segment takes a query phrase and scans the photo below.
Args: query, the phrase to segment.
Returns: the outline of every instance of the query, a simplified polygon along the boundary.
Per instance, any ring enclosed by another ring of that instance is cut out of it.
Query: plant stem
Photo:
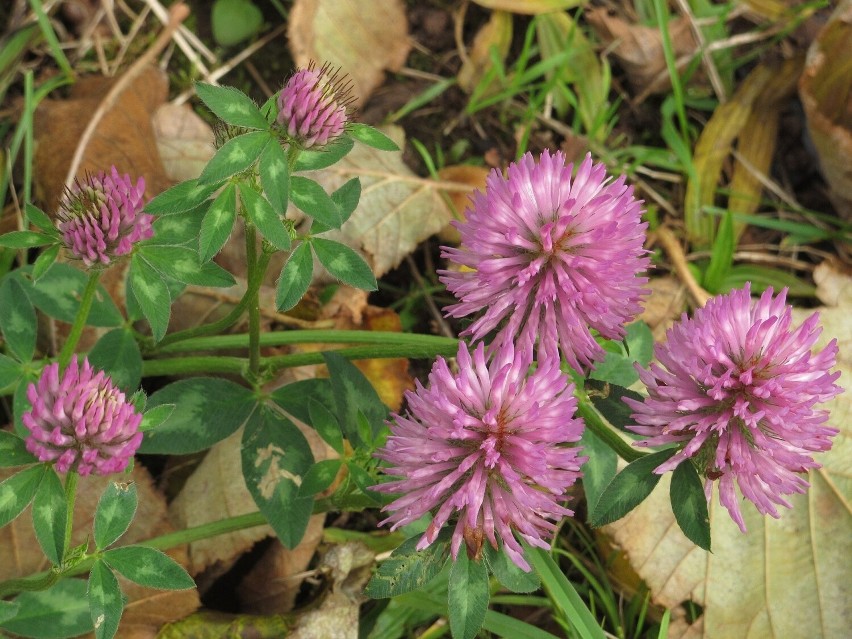
[[[188,374],[211,373],[225,373],[241,375],[247,371],[248,362],[246,358],[219,356],[194,356],[147,360],[143,362],[142,377]],[[457,353],[457,342],[447,344],[424,345],[412,344],[402,345],[390,344],[359,346],[332,350],[348,359],[417,358],[429,359],[439,355],[451,357]],[[273,371],[285,368],[319,364],[323,364],[324,360],[320,351],[260,358],[260,367]]]
[[[65,485],[66,513],[67,515],[62,554],[62,559],[63,563],[67,559],[68,553],[70,547],[73,524],[73,518],[75,506],[77,487],[79,475],[74,469],[67,471]]]
[[[619,436],[618,433],[608,426],[586,396],[582,396],[578,398],[578,408],[577,412],[584,420],[587,427],[605,443],[627,462],[631,462],[648,454],[632,447]]]
[[[65,369],[70,361],[84,329],[92,306],[97,289],[98,284],[102,271],[95,270],[90,273],[88,281],[84,290],[78,311],[73,323],[67,339],[58,357],[60,371]]]
[[[440,336],[386,331],[338,330],[315,329],[317,330],[295,330],[267,332],[260,335],[260,347],[313,343],[344,344],[373,344],[433,348],[437,352],[443,352],[447,349],[458,349],[458,339]],[[195,351],[237,349],[247,348],[249,341],[249,335],[245,333],[217,336],[192,338],[158,349],[159,354],[168,354]]]
[[[251,293],[248,303],[249,331],[249,358],[248,373],[251,381],[256,382],[258,378],[260,359],[260,323],[259,290],[255,289]],[[258,266],[257,243],[257,234],[254,225],[246,222],[245,227],[245,238],[247,261],[247,267],[249,279],[254,279]]]
[[[186,340],[208,335],[219,333],[230,327],[238,321],[248,306],[252,296],[257,294],[264,278],[271,254],[263,252],[258,258],[254,277],[249,277],[246,290],[242,298],[234,308],[225,316],[211,323],[180,331],[166,335],[153,350],[157,352],[164,347]]]

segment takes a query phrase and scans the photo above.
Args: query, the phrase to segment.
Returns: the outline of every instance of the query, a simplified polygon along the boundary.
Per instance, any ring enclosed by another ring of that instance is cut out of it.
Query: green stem
[[[440,336],[383,331],[339,330],[316,329],[318,330],[295,330],[267,332],[260,335],[260,346],[265,347],[313,343],[342,344],[372,344],[432,348],[437,352],[443,352],[447,349],[458,349],[458,339]],[[157,350],[158,354],[167,354],[197,351],[205,351],[235,349],[244,349],[248,347],[249,335],[244,333],[217,336],[190,338]]]
[[[578,408],[577,412],[583,419],[588,428],[627,462],[631,462],[648,454],[644,452],[637,450],[624,441],[618,433],[609,426],[605,422],[586,396],[579,396],[578,401]]]
[[[64,537],[62,556],[63,563],[67,557],[71,542],[77,487],[79,475],[74,469],[67,471],[65,485],[66,512],[67,516]]]
[[[100,277],[102,271],[96,270],[90,273],[88,281],[84,290],[78,311],[73,323],[67,339],[59,355],[58,359],[60,370],[64,370],[70,362],[86,324],[94,299]]]
[[[249,360],[248,371],[251,381],[257,381],[260,365],[260,323],[259,290],[252,290],[251,296],[248,301],[249,333]],[[245,237],[247,261],[247,268],[250,280],[254,278],[258,267],[257,242],[257,235],[254,225],[247,222],[245,226]]]
[[[248,279],[246,292],[234,308],[225,316],[220,319],[210,323],[166,335],[156,346],[156,350],[186,340],[222,332],[236,323],[242,316],[249,304],[252,297],[256,295],[262,283],[272,254],[262,252],[258,258],[254,275]]]
[[[245,374],[249,361],[245,358],[218,356],[194,356],[147,360],[143,362],[142,377],[189,374],[214,373]],[[393,344],[362,346],[332,350],[348,359],[419,358],[428,359],[439,355],[452,358],[457,352],[457,342],[443,345],[397,345]],[[268,368],[271,373],[279,369],[325,363],[321,352],[309,352],[286,355],[260,358],[260,368]]]

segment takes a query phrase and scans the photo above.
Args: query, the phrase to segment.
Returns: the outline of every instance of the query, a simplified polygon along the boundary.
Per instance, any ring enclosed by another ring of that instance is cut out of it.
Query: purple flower
[[[709,502],[713,481],[718,478],[720,499],[742,531],[746,532],[734,486],[764,514],[779,517],[775,505],[791,506],[781,495],[804,492],[809,485],[802,473],[821,466],[812,457],[813,452],[829,450],[835,429],[825,426],[829,411],[814,408],[843,391],[833,383],[841,373],[831,373],[838,350],[835,339],[815,355],[812,349],[821,331],[816,312],[797,328],[792,327],[791,307],[786,304],[786,288],[774,299],[770,288],[752,305],[749,284],[743,289],[712,299],[690,319],[685,316],[668,331],[666,344],[656,346],[655,353],[660,363],[640,372],[641,381],[648,387],[649,397],[643,402],[624,399],[635,410],[633,431],[650,437],[638,445],[651,446],[677,443],[681,450],[654,471],[661,474],[692,458],[706,478],[705,489]]]
[[[327,63],[317,71],[312,64],[308,68],[297,71],[287,82],[278,97],[279,112],[277,118],[278,123],[285,128],[289,136],[303,148],[320,147],[343,135],[348,119],[348,108],[351,102],[350,91],[351,84],[346,76],[342,76]]]
[[[543,152],[538,165],[529,153],[508,168],[507,178],[495,170],[488,177],[485,192],[475,194],[462,222],[454,222],[461,235],[460,248],[444,248],[443,256],[466,268],[458,272],[441,270],[441,279],[461,302],[445,309],[452,318],[485,311],[464,333],[479,341],[500,326],[492,348],[512,339],[526,347],[539,342],[539,351],[560,349],[568,363],[578,370],[605,356],[589,328],[610,339],[623,339],[626,324],[640,312],[646,278],[638,275],[650,264],[643,246],[646,224],[641,223],[641,202],[635,199],[623,176],[609,184],[604,164],[593,165],[589,154],[572,180],[572,165],[565,166],[563,154]]]
[[[377,486],[374,490],[403,495],[383,509],[392,513],[382,524],[392,523],[392,530],[410,523],[431,511],[434,518],[416,548],[422,549],[430,545],[454,512],[459,512],[450,547],[455,559],[464,540],[470,556],[478,556],[485,538],[497,549],[499,538],[507,555],[523,570],[531,570],[515,534],[532,545],[546,548],[560,518],[574,514],[560,503],[566,499],[565,492],[580,476],[580,466],[586,459],[578,457],[579,448],[564,445],[579,440],[584,422],[573,417],[577,404],[567,377],[560,371],[558,358],[545,358],[531,374],[532,349],[516,350],[508,340],[487,364],[483,344],[478,345],[472,357],[466,344],[460,343],[457,357],[459,373],[452,373],[443,357],[435,361],[426,389],[418,381],[416,392],[407,392],[408,416],[393,415],[390,438],[376,456],[391,464],[384,472],[401,479]]]
[[[143,213],[145,184],[144,179],[140,177],[134,187],[129,175],[120,175],[114,165],[109,175],[101,172],[94,176],[90,175],[70,188],[60,202],[58,227],[65,245],[73,255],[89,266],[98,263],[107,265],[116,257],[129,254],[134,243],[149,238],[153,235],[151,215]]]
[[[23,424],[30,431],[25,447],[41,461],[55,461],[55,469],[61,473],[74,469],[81,475],[97,474],[106,475],[123,471],[140,445],[144,434],[138,430],[142,416],[102,371],[95,372],[85,359],[80,368],[76,355],[60,377],[58,362],[47,366],[36,384],[30,384],[26,395],[33,408],[22,415]]]

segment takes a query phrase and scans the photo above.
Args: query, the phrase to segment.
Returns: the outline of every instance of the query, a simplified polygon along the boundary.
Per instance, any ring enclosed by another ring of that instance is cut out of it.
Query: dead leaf
[[[288,33],[290,49],[298,66],[307,66],[311,61],[338,66],[352,78],[355,105],[364,105],[374,90],[383,82],[385,70],[398,71],[404,63],[412,46],[408,37],[408,27],[404,4],[401,0],[373,0],[369,2],[353,2],[349,0],[296,0],[289,14]]]
[[[168,103],[159,107],[153,116],[153,129],[159,154],[168,178],[176,182],[197,178],[215,153],[213,129],[188,105],[175,105]]]
[[[805,111],[810,136],[816,148],[823,174],[829,185],[838,214],[848,220],[852,219],[852,102],[849,98],[852,82],[852,0],[844,0],[837,8],[808,51],[807,62],[799,83],[799,92]]]
[[[486,24],[482,26],[475,36],[470,51],[464,60],[462,66],[457,75],[458,84],[465,92],[470,93],[475,89],[482,79],[486,72],[493,69],[492,50],[501,61],[505,61],[512,39],[512,15],[503,11],[494,11]]]
[[[129,476],[89,476],[79,478],[72,539],[72,547],[91,539],[94,512],[101,495],[111,481],[133,481],[137,487],[139,503],[138,509],[129,529],[120,539],[119,545],[128,545],[174,531],[167,516],[165,499],[153,485],[150,475],[142,465],[137,463]],[[196,590],[164,591],[144,588],[119,577],[122,590],[129,599],[117,636],[154,637],[163,624],[182,618],[196,610],[200,604]],[[29,508],[10,524],[0,529],[0,548],[4,549],[0,569],[0,581],[46,570],[49,566],[34,536]],[[179,547],[167,553],[183,565],[187,565],[186,547]],[[12,473],[8,469],[0,469],[0,481]]]
[[[484,191],[487,177],[491,171],[487,167],[468,165],[453,165],[442,168],[438,173],[439,177],[443,180],[471,187],[469,192],[456,190],[442,192],[443,196],[449,199],[451,206],[452,219],[463,220],[465,210],[469,207],[472,193],[476,190]],[[448,223],[440,232],[439,237],[442,242],[458,245],[460,241],[460,233],[452,224]]]
[[[686,307],[687,297],[685,286],[676,278],[672,276],[650,278],[647,287],[651,291],[645,302],[643,312],[636,318],[645,322],[651,328],[655,341],[663,341],[666,332],[681,315]]]
[[[781,509],[781,519],[765,518],[747,503],[742,512],[749,532],[743,535],[714,495],[709,507],[713,554],[697,548],[683,536],[674,520],[668,497],[669,476],[665,476],[649,498],[623,519],[604,528],[651,589],[655,603],[672,609],[689,599],[704,607],[703,615],[690,626],[682,615],[672,621],[669,637],[712,639],[780,637],[792,639],[840,638],[847,635],[852,619],[852,592],[848,575],[852,573],[852,475],[852,398],[848,391],[824,406],[831,411],[830,423],[842,431],[835,437],[832,450],[817,456],[824,468],[809,473],[811,488],[807,494],[789,496],[793,509]],[[821,344],[838,337],[842,380],[852,377],[852,326],[849,306],[818,309],[824,329]],[[795,322],[802,322],[813,310],[794,309]]]
[[[666,92],[670,87],[670,80],[667,73],[661,34],[658,28],[632,23],[609,13],[607,9],[590,7],[585,12],[585,18],[606,48],[614,46],[613,53],[623,68],[631,85],[639,92],[645,94]],[[674,53],[677,58],[694,52],[697,46],[688,20],[678,17],[669,21],[668,27]]]
[[[303,174],[320,183],[328,192],[332,192],[353,177],[361,177],[362,196],[358,207],[340,231],[329,232],[324,237],[344,242],[364,254],[376,277],[380,277],[393,268],[422,241],[440,230],[450,218],[448,207],[440,195],[441,183],[416,176],[404,163],[400,152],[379,151],[357,143],[355,148],[338,163],[327,169]],[[383,130],[402,147],[405,135],[400,127],[390,127]]]
[[[562,10],[579,6],[584,4],[585,0],[473,0],[476,4],[490,9],[506,11],[512,13],[532,15],[552,12]]]
[[[299,574],[307,569],[323,536],[325,514],[310,517],[304,538],[292,551],[280,544],[271,545],[254,567],[241,582],[238,591],[244,612],[256,614],[279,614],[291,611],[301,588],[303,579]]]

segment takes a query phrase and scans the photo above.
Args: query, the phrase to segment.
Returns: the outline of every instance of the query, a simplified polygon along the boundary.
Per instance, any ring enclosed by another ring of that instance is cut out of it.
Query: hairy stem
[[[586,396],[579,396],[578,401],[578,408],[577,412],[584,420],[587,427],[622,458],[629,463],[644,456],[648,453],[637,450],[624,441],[618,433],[605,423],[603,419]]]
[[[84,329],[96,294],[99,280],[102,271],[95,270],[90,273],[88,281],[84,290],[78,311],[73,323],[67,339],[58,357],[60,371],[65,369],[70,361]]]

